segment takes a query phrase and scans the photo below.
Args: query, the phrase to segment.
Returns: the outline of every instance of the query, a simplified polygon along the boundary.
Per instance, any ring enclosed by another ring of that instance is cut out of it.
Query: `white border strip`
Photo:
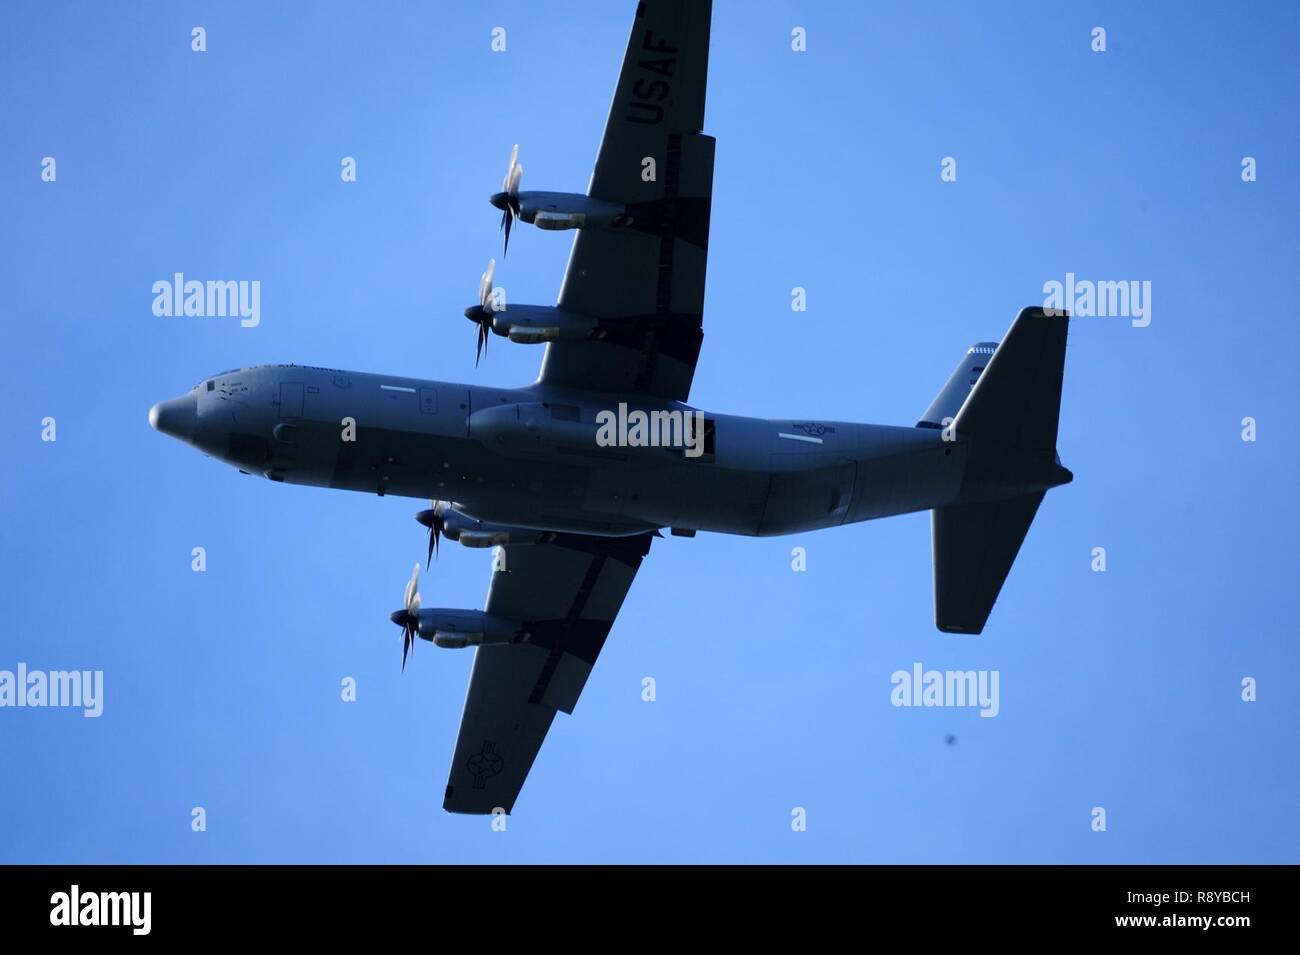
[[[379,389],[384,390],[412,393],[415,393],[416,389],[411,387],[387,385],[388,384],[381,384]]]
[[[786,439],[806,442],[819,444],[823,444],[823,439],[815,437],[781,432],[779,432],[778,437]]]

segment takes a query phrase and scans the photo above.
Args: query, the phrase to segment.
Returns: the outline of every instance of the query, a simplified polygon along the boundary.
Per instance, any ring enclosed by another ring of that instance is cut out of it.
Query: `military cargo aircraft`
[[[557,711],[571,714],[640,564],[663,529],[689,537],[700,531],[757,536],[786,534],[931,509],[935,622],[943,632],[979,634],[1046,491],[1073,479],[1055,453],[1068,316],[1039,308],[1022,309],[1001,342],[972,345],[915,427],[748,418],[702,411],[686,405],[701,344],[715,141],[703,132],[711,9],[707,0],[641,0],[586,194],[523,191],[517,151],[492,204],[502,211],[506,241],[515,222],[576,234],[556,306],[504,304],[488,269],[468,317],[477,327],[480,356],[491,336],[545,346],[538,380],[517,389],[467,385],[293,365],[261,366],[217,375],[149,410],[151,426],[252,474],[280,482],[434,500],[417,518],[428,530],[428,559],[444,537],[466,546],[500,548],[483,610],[422,607],[416,566],[394,621],[402,629],[403,662],[416,637],[444,646],[477,648],[444,801],[452,813],[510,812]],[[657,175],[643,175],[645,157],[654,158]]]

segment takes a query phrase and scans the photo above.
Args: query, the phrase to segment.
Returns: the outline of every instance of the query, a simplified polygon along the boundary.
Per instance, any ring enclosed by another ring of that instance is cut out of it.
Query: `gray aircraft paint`
[[[537,382],[508,390],[282,364],[222,373],[149,411],[151,425],[245,471],[281,482],[435,500],[417,516],[429,530],[430,557],[441,535],[470,547],[500,544],[511,569],[495,568],[483,611],[424,607],[418,602],[417,567],[393,621],[402,628],[403,666],[416,635],[451,648],[478,644],[442,806],[452,812],[488,813],[512,808],[557,712],[571,712],[658,529],[764,536],[793,533],[931,508],[935,623],[941,631],[980,634],[1046,490],[1072,479],[1055,452],[1069,316],[1024,308],[1001,342],[973,345],[914,428],[806,420],[771,420],[705,413],[702,448],[610,446],[597,438],[600,412],[685,413],[701,347],[715,144],[703,131],[711,8],[709,0],[639,0],[587,194],[520,191],[513,157],[502,192],[492,196],[508,236],[514,217],[545,229],[576,229],[556,306],[514,305],[499,311],[486,274],[478,305],[466,310],[483,349],[492,335],[523,343],[546,343]],[[647,155],[662,160],[653,180],[633,174]]]
[[[772,420],[703,413],[713,425],[712,452],[692,460],[678,449],[655,447],[600,447],[596,440],[596,415],[625,401],[631,410],[695,410],[675,402],[649,402],[632,395],[602,396],[544,388],[503,389],[295,366],[261,366],[221,375],[150,411],[155,427],[245,471],[287,483],[455,502],[463,513],[490,522],[572,533],[629,534],[667,527],[761,536],[792,533],[942,506],[957,500],[968,443],[944,440],[940,430],[794,419]],[[355,420],[356,441],[343,441],[344,418]]]

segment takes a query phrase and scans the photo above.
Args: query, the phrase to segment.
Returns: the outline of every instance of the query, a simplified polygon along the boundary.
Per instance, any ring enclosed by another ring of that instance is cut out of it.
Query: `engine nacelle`
[[[493,314],[493,331],[518,343],[537,343],[559,340],[582,340],[590,337],[597,327],[596,319],[555,307],[518,305]]]
[[[555,307],[524,305],[514,305],[499,311],[489,312],[481,306],[472,306],[465,310],[466,317],[479,325],[490,315],[492,332],[517,343],[534,344],[560,340],[583,340],[593,336],[599,327],[596,319]]]
[[[528,634],[519,622],[491,615],[481,611],[435,608],[419,609],[417,631],[421,637],[443,648],[461,648],[471,645],[518,643],[528,638]]]
[[[689,196],[672,196],[630,204],[609,201],[581,194],[533,191],[510,193],[502,191],[489,198],[493,206],[541,229],[552,231],[575,229],[630,229],[650,235],[662,235],[666,230],[702,248],[707,244],[710,203],[709,197]]]
[[[480,521],[463,513],[448,501],[435,502],[434,512],[441,520],[441,534],[465,547],[478,549],[498,546],[543,543],[554,538],[554,533],[509,525]],[[431,512],[422,512],[418,519]]]
[[[518,192],[518,215],[521,220],[544,230],[555,231],[584,228],[618,228],[629,224],[630,218],[624,205],[579,194],[533,191]],[[490,199],[494,206],[504,209],[508,199],[505,193],[499,193]]]

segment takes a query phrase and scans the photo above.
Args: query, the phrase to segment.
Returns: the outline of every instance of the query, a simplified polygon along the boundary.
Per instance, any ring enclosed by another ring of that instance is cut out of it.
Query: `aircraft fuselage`
[[[955,501],[961,489],[968,443],[947,439],[936,429],[817,421],[760,419],[699,412],[683,404],[629,396],[571,392],[538,385],[506,389],[289,365],[257,367],[216,375],[182,397],[158,404],[150,415],[155,426],[246,472],[289,483],[456,502],[460,511],[479,520],[549,530],[602,535],[632,534],[662,527],[762,536],[784,534],[942,506]],[[654,446],[656,433],[619,434],[620,443],[601,442],[600,421],[638,419],[664,424],[694,414],[705,426],[692,445]]]

